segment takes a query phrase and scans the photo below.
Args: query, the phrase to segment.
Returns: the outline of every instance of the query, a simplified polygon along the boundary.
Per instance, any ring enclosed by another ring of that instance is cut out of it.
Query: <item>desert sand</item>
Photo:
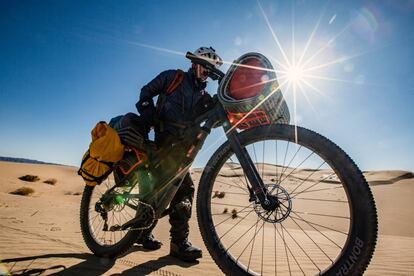
[[[188,264],[168,256],[169,248],[169,224],[167,218],[161,219],[153,234],[165,244],[160,250],[149,252],[136,245],[124,256],[112,261],[94,256],[85,245],[80,232],[79,219],[79,210],[81,195],[84,185],[82,179],[76,174],[77,168],[53,165],[41,165],[0,162],[0,273],[50,275],[48,274],[67,275],[149,275],[218,275],[222,274],[210,256],[202,241],[198,228],[194,208],[190,225],[191,229],[190,236],[192,243],[203,248],[203,257],[199,263]],[[378,209],[379,233],[376,251],[365,275],[414,275],[414,209],[412,205],[414,194],[414,179],[412,173],[404,171],[370,171],[364,173],[372,189]],[[220,217],[231,218],[222,223],[223,233],[232,225],[231,212],[222,215],[225,205],[218,205],[213,210],[218,213],[217,220],[223,221]],[[237,186],[231,189],[227,186],[225,199],[214,198],[214,202],[230,204],[237,205],[238,196],[230,197],[231,193],[237,194]],[[237,175],[237,168],[230,168],[218,177],[225,183],[233,183]],[[10,192],[22,187],[31,187],[35,192],[29,196],[13,195]],[[35,182],[23,181],[17,178],[27,174],[36,175],[41,179]],[[191,174],[197,186],[201,173],[201,169],[193,169]],[[52,178],[58,180],[55,185],[43,183],[43,181]],[[346,229],[346,223],[342,226],[332,218],[334,224],[340,229]],[[270,235],[271,229],[265,227],[261,235]],[[322,170],[315,173],[315,177],[321,177],[327,173]],[[290,231],[294,236],[297,230],[293,225]],[[280,253],[280,263],[285,258],[281,250]],[[239,221],[244,215],[239,208]],[[242,250],[243,245],[237,245],[235,250]],[[312,207],[303,202],[303,208]],[[285,270],[281,269],[278,274],[283,275]],[[244,231],[243,225],[236,231]],[[336,198],[341,199],[341,195],[335,194]],[[256,214],[250,219],[255,220]],[[269,245],[263,245],[264,250]]]

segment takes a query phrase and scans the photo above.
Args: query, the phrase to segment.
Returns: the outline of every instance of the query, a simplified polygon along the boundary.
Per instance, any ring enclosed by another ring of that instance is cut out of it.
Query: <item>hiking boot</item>
[[[148,250],[156,250],[161,248],[162,243],[156,239],[155,240],[154,236],[151,234],[143,236],[142,235],[138,238],[136,242],[137,244],[141,244],[143,247],[144,248]]]
[[[176,257],[181,260],[187,262],[193,262],[197,259],[202,257],[202,252],[199,248],[192,246],[192,244],[186,239],[180,242],[175,242],[171,241],[170,246],[170,256]]]

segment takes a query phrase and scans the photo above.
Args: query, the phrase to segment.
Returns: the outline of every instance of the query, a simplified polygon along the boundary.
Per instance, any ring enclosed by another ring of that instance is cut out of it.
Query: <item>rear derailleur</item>
[[[99,213],[104,222],[102,230],[105,231],[109,231],[113,232],[118,231],[133,230],[135,231],[140,230],[144,230],[150,228],[154,224],[155,220],[155,212],[152,206],[149,204],[139,201],[137,205],[132,209],[136,209],[136,216],[132,219],[122,224],[123,225],[116,224],[109,227],[108,222],[108,212],[114,208],[109,205],[105,204],[100,200],[95,205],[95,211]]]

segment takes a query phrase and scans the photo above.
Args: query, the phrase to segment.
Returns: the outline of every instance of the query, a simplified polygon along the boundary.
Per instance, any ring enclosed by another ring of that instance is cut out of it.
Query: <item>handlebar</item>
[[[210,63],[206,60],[197,56],[190,52],[187,52],[186,54],[186,58],[190,59],[193,63],[201,65],[207,69],[209,73],[208,74],[209,77],[214,80],[219,80],[219,83],[225,74],[223,72],[216,68]]]

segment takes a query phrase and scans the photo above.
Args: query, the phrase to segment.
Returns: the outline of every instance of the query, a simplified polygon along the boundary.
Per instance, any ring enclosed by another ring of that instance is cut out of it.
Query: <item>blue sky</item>
[[[135,110],[140,88],[161,71],[172,68],[188,69],[190,63],[180,54],[204,45],[214,47],[226,61],[232,61],[245,52],[256,51],[272,57],[276,70],[281,66],[275,60],[284,61],[284,54],[290,61],[298,59],[305,48],[304,62],[314,56],[308,63],[314,77],[296,95],[296,120],[299,125],[312,129],[328,137],[342,147],[363,170],[384,169],[399,169],[414,170],[414,110],[414,81],[412,65],[414,58],[414,1],[260,1],[263,13],[257,1],[0,1],[0,156],[22,157],[77,166],[90,141],[90,131],[97,121],[108,120],[114,116]],[[207,140],[205,149],[196,160],[195,166],[203,166],[220,142],[223,132],[218,129]],[[285,95],[292,113],[294,104],[293,92],[286,88]],[[211,82],[207,88],[213,95],[217,86]],[[271,28],[278,39],[283,53],[272,35]],[[314,29],[311,44],[305,46]]]

